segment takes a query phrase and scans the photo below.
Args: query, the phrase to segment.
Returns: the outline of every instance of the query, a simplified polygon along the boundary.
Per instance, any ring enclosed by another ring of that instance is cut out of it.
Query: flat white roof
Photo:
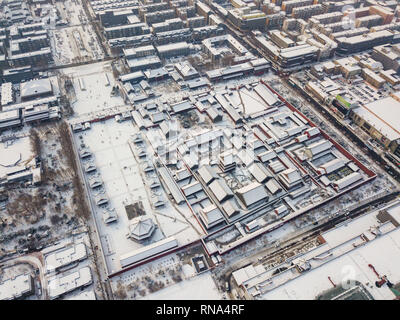
[[[12,83],[10,82],[6,82],[8,83],[3,83],[1,86],[1,105],[6,105],[13,102],[12,87]]]
[[[20,297],[26,293],[32,290],[32,286],[31,277],[29,274],[22,274],[15,277],[16,278],[9,279],[0,284],[0,300],[12,300]]]
[[[50,254],[45,257],[46,268],[46,272],[49,272],[61,267],[80,260],[86,258],[87,254],[86,247],[84,243],[78,243],[78,244],[68,247],[62,249],[57,251]]]
[[[176,42],[178,43],[174,43],[163,45],[157,46],[157,50],[160,54],[161,53],[167,52],[172,50],[187,49],[189,46],[190,45],[186,42]]]
[[[372,102],[353,110],[355,113],[371,125],[383,135],[387,138],[392,141],[400,138],[400,103],[391,97],[387,97],[382,99]]]
[[[90,267],[83,267],[77,271],[67,275],[63,276],[58,275],[53,278],[48,280],[49,297],[53,300],[61,295],[71,291],[88,284],[92,283],[92,276],[91,272]]]

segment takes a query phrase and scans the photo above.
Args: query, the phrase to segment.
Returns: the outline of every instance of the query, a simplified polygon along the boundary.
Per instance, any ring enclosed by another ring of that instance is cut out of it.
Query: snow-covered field
[[[103,210],[94,205],[96,209],[95,215],[104,252],[110,273],[120,269],[119,256],[141,247],[142,245],[127,238],[129,220],[124,206],[141,201],[147,215],[153,218],[158,227],[152,237],[151,242],[157,241],[170,236],[175,236],[181,245],[197,240],[199,235],[168,201],[165,207],[154,210],[151,204],[151,194],[142,178],[141,165],[137,163],[128,144],[128,139],[139,129],[129,120],[118,124],[113,118],[103,123],[94,123],[90,130],[76,134],[75,138],[78,146],[82,143],[94,154],[93,161],[97,168],[98,176],[104,183],[105,196],[109,199],[109,207],[115,209],[118,216],[118,221],[107,225],[102,221],[102,214]],[[178,208],[188,216],[191,212],[183,205]],[[96,191],[91,191],[92,195],[96,195]],[[168,200],[164,194],[163,199]],[[197,222],[193,218],[193,223]]]
[[[206,272],[178,283],[166,288],[160,290],[152,294],[150,294],[144,297],[143,300],[221,300],[222,296],[216,287],[215,283],[211,276],[211,272]]]
[[[71,104],[75,112],[76,117],[114,107],[125,105],[123,99],[119,96],[111,96],[112,89],[115,84],[115,81],[112,74],[110,63],[97,63],[89,65],[65,69],[63,73],[72,78],[72,82],[75,90],[76,98]],[[85,90],[82,90],[79,83],[79,79],[83,80],[85,86]],[[105,74],[107,75],[111,85],[107,85],[107,80]]]

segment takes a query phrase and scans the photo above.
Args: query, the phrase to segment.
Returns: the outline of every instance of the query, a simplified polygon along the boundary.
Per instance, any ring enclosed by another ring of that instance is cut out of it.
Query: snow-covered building
[[[224,221],[224,219],[222,215],[220,210],[213,204],[204,208],[199,211],[199,215],[206,227],[208,229]]]
[[[288,189],[296,185],[302,181],[300,173],[297,169],[292,168],[288,168],[280,173],[279,176],[280,181],[284,184],[284,186]]]
[[[150,258],[167,251],[177,247],[179,242],[173,237],[169,237],[138,249],[120,256],[120,263],[122,268],[127,266],[144,260]]]
[[[266,181],[270,176],[270,175],[267,170],[262,163],[256,162],[249,167],[249,170],[250,172],[257,181],[257,182],[262,183]]]
[[[288,210],[287,206],[286,206],[282,204],[283,205],[281,205],[275,209],[274,208],[274,212],[279,216],[280,215],[286,214],[284,213],[288,212]]]
[[[345,163],[342,158],[336,158],[326,163],[321,165],[317,170],[319,174],[328,174],[341,168],[345,165]]]
[[[102,217],[105,224],[109,224],[118,220],[118,217],[115,211],[115,209],[105,209],[102,213]]]
[[[45,257],[46,272],[54,271],[62,267],[78,261],[84,260],[87,256],[87,252],[86,247],[84,243],[78,243],[71,246],[65,247],[60,250],[51,253],[46,256]]]
[[[229,218],[239,213],[240,211],[240,209],[234,198],[232,198],[230,199],[225,201],[222,205],[222,209],[224,212]]]
[[[362,175],[358,172],[354,172],[338,180],[333,183],[333,187],[334,187],[336,191],[340,191],[345,188],[357,182],[362,179]]]
[[[193,182],[182,187],[182,191],[186,197],[188,197],[194,194],[203,190],[201,185],[200,182],[196,181]]]
[[[138,241],[142,241],[149,238],[155,230],[156,226],[153,221],[150,217],[140,216],[131,220],[128,229],[129,230],[128,237],[134,240]]]
[[[82,267],[77,271],[64,276],[58,275],[48,280],[48,294],[50,299],[55,299],[67,293],[84,286],[90,285],[93,281],[91,272],[90,267]]]
[[[275,179],[270,179],[265,185],[267,189],[270,193],[274,195],[279,192],[282,188],[279,184]]]
[[[317,142],[310,145],[305,148],[305,153],[308,158],[311,158],[318,154],[330,149],[332,147],[332,143],[330,141],[326,140],[321,140]]]
[[[30,295],[34,293],[33,278],[28,274],[21,274],[13,278],[8,279],[1,283],[0,284],[0,300],[10,300],[19,299]]]
[[[253,182],[249,184],[237,190],[236,189],[236,194],[238,197],[247,208],[257,203],[264,202],[268,199],[268,195],[263,185],[257,182]]]
[[[221,202],[233,196],[233,191],[229,188],[224,179],[216,179],[210,183],[209,187],[211,191],[218,201]]]
[[[198,173],[203,181],[208,185],[209,184],[214,180],[219,178],[218,174],[215,171],[210,165],[203,165],[198,169]]]

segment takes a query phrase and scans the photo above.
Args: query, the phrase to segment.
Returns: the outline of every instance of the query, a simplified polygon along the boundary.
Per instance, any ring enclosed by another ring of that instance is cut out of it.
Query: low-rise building
[[[186,42],[177,42],[179,43],[174,43],[163,45],[157,46],[156,48],[160,58],[169,58],[175,56],[188,55],[190,51],[190,45]]]
[[[33,279],[30,274],[21,274],[19,275],[4,281],[0,285],[0,300],[10,300],[21,299],[30,295],[34,294],[34,288]]]

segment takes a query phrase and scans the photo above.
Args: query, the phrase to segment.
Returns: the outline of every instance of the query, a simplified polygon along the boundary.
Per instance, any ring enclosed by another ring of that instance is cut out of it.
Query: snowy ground
[[[178,291],[182,288],[188,287],[190,283],[198,283],[196,279],[198,278],[192,259],[199,256],[205,256],[204,248],[199,244],[170,254],[153,261],[147,263],[141,266],[128,270],[121,274],[110,278],[110,282],[115,299],[154,299],[158,292],[162,295],[170,290],[173,292]],[[210,287],[207,290],[218,292],[212,278],[210,278],[207,285],[204,282],[204,287]],[[187,292],[186,299],[194,299],[198,297],[197,293],[193,293]],[[207,265],[210,266],[211,261],[206,256]],[[213,297],[211,293],[210,299]]]
[[[221,300],[222,296],[216,287],[215,283],[211,276],[211,272],[206,272],[166,288],[160,290],[143,298],[145,300]]]
[[[119,256],[141,247],[143,245],[126,238],[129,220],[125,210],[125,205],[131,204],[141,201],[148,216],[152,217],[159,227],[152,236],[151,242],[157,241],[170,236],[175,236],[181,245],[194,241],[199,237],[198,231],[192,229],[188,222],[167,202],[165,207],[154,210],[151,204],[151,194],[145,183],[150,179],[149,174],[145,175],[142,171],[141,165],[137,163],[128,144],[128,139],[139,129],[129,120],[118,124],[113,118],[103,123],[95,123],[90,130],[74,135],[78,147],[83,143],[94,155],[93,163],[96,164],[98,176],[104,183],[105,196],[109,198],[109,207],[115,209],[118,216],[118,221],[108,225],[102,221],[102,214],[103,210],[94,205],[96,211],[95,215],[104,252],[110,273],[120,269]],[[186,217],[190,215],[186,206],[182,205],[179,210],[186,213]],[[97,191],[90,191],[94,197]],[[162,199],[167,200],[165,193]],[[141,177],[147,177],[145,181]]]
[[[143,245],[126,238],[128,231],[129,220],[125,211],[125,205],[131,204],[141,201],[147,214],[151,217],[158,226],[151,239],[152,242],[171,236],[176,236],[180,245],[196,240],[199,236],[200,228],[193,229],[193,225],[198,225],[187,206],[182,205],[175,209],[169,202],[168,198],[160,188],[155,194],[145,185],[156,176],[154,172],[145,174],[142,169],[142,164],[135,159],[132,148],[128,143],[131,136],[140,131],[135,124],[130,120],[119,123],[113,119],[100,123],[93,123],[91,129],[74,135],[75,141],[78,148],[84,146],[90,149],[93,154],[92,162],[97,166],[97,175],[104,183],[104,194],[109,200],[109,208],[114,208],[118,216],[118,222],[107,225],[102,220],[103,209],[98,208],[94,203],[95,215],[104,253],[106,258],[109,273],[120,270],[119,256],[126,253],[139,248]],[[79,121],[83,119],[95,119],[97,114],[105,109],[110,110],[120,106],[128,108],[120,96],[111,96],[110,93],[115,82],[109,64],[98,63],[92,65],[66,69],[65,73],[72,78],[76,96],[75,101],[71,104],[75,112],[72,121]],[[165,207],[154,210],[152,206],[153,196],[162,196],[166,203]],[[78,79],[83,79],[86,90],[82,90]],[[92,201],[99,191],[90,190]],[[107,87],[106,72],[111,85]],[[149,158],[153,152],[149,150]],[[90,179],[88,174],[85,179]]]
[[[115,81],[112,74],[110,63],[96,63],[89,65],[64,69],[64,74],[71,78],[76,95],[71,103],[73,110],[74,108],[75,113],[74,117],[78,117],[105,109],[126,105],[120,96],[111,96],[112,89],[116,82]],[[79,79],[84,80],[85,90],[82,90],[79,83]],[[110,84],[108,86],[105,74],[107,74]]]

